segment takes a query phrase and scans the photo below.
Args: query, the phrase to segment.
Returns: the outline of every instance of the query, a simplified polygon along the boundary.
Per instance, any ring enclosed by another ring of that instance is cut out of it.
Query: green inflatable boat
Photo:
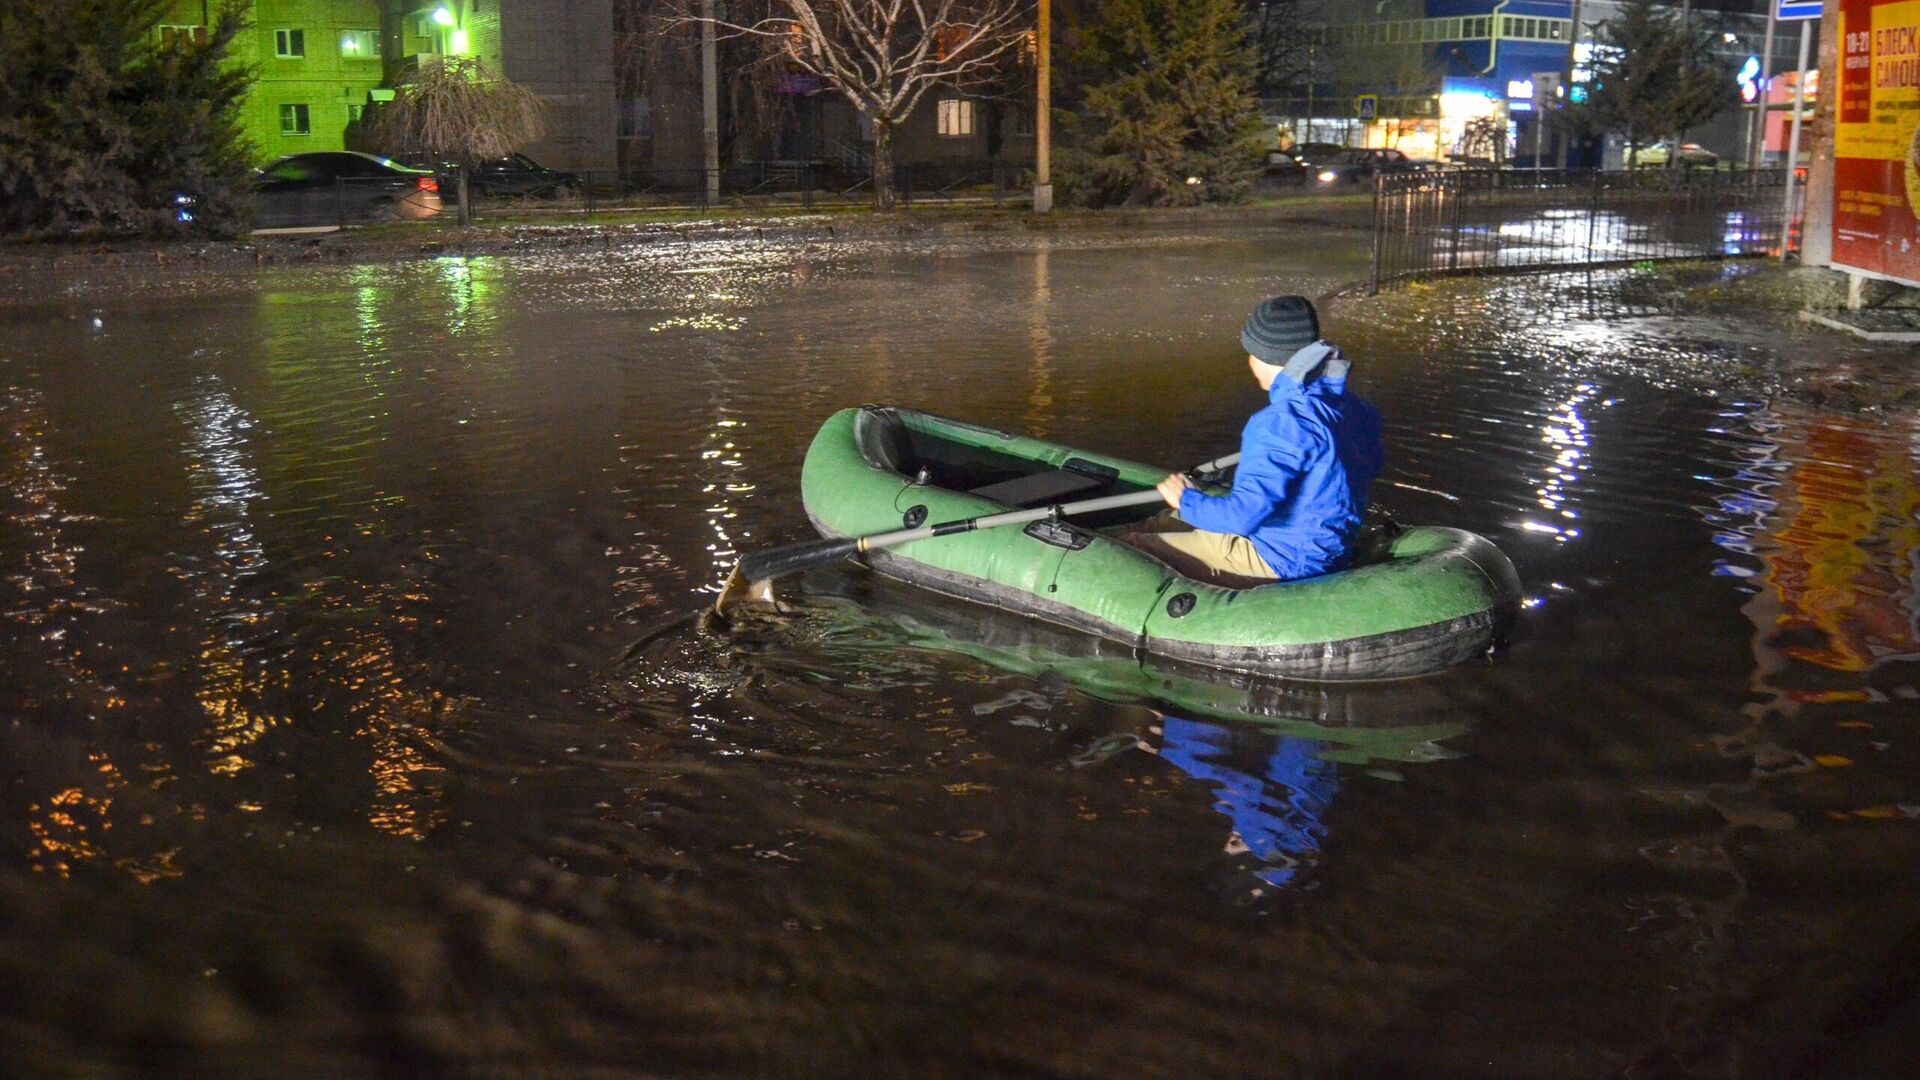
[[[1509,560],[1490,541],[1465,531],[1434,527],[1373,527],[1363,535],[1353,568],[1321,577],[1235,589],[1193,580],[1103,532],[1143,521],[1158,511],[1149,504],[1080,517],[926,538],[861,556],[876,571],[938,592],[1034,616],[1164,657],[1232,670],[1297,678],[1347,680],[1398,678],[1432,673],[1489,651],[1510,628],[1520,597],[1519,579]],[[1168,470],[902,409],[867,407],[842,411],[827,419],[808,450],[802,473],[802,499],[813,525],[826,537],[849,537],[1150,489]]]

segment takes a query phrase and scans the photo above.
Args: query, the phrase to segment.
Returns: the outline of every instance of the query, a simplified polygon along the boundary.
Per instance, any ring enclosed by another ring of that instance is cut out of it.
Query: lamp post
[[[1036,18],[1036,96],[1035,119],[1036,157],[1033,209],[1036,214],[1048,213],[1052,209],[1053,193],[1050,175],[1051,128],[1050,105],[1050,0],[1038,0]]]

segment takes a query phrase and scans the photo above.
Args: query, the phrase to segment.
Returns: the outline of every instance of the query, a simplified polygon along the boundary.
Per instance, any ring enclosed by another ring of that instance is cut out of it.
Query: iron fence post
[[[1587,238],[1585,247],[1587,263],[1594,261],[1594,249],[1604,172],[1596,168],[1591,175]]]
[[[1375,183],[1373,217],[1373,232],[1370,256],[1369,281],[1369,296],[1378,295],[1380,289],[1381,247],[1384,241],[1384,210],[1386,179],[1385,174],[1376,174],[1374,178]]]
[[[1459,253],[1462,225],[1462,204],[1467,186],[1464,174],[1460,183],[1453,185],[1448,232],[1448,270],[1458,270]]]

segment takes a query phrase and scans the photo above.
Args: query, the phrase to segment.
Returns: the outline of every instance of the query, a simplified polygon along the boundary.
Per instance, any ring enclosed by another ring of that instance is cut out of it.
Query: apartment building
[[[367,147],[357,127],[368,106],[391,97],[391,88],[419,65],[447,56],[475,56],[492,62],[509,78],[533,90],[548,103],[549,134],[526,151],[554,168],[611,169],[615,164],[610,0],[251,0],[250,25],[233,46],[231,61],[252,67],[257,77],[244,105],[243,125],[262,162],[288,154]],[[156,32],[164,39],[204,40],[219,0],[176,0]]]

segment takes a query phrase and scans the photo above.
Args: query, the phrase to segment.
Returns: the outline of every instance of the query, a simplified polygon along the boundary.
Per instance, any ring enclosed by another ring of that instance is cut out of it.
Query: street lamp
[[[433,11],[431,17],[434,22],[443,27],[454,27],[456,19],[447,6],[440,6]]]

